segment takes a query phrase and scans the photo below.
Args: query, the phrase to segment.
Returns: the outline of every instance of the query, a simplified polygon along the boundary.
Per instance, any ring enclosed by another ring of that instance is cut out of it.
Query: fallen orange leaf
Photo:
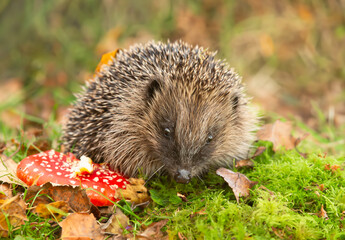
[[[95,72],[98,73],[100,72],[103,65],[108,65],[111,60],[112,62],[112,59],[116,57],[116,55],[120,50],[121,49],[118,49],[114,50],[114,51],[103,54],[100,61],[97,66]]]
[[[106,237],[101,233],[101,229],[95,218],[93,214],[79,213],[72,213],[65,219],[59,223],[62,229],[61,239],[89,239],[102,240]]]
[[[239,204],[239,197],[247,197],[250,195],[250,191],[249,191],[253,186],[257,184],[257,182],[250,181],[245,175],[237,172],[234,172],[228,169],[222,168],[220,168],[215,172],[219,175],[224,178],[224,180],[228,183],[230,187],[233,191],[237,201]]]

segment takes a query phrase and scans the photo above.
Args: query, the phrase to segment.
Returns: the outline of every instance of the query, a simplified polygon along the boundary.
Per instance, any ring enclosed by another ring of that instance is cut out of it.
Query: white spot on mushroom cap
[[[50,172],[54,171],[52,169],[48,169],[47,167],[46,171]]]
[[[100,191],[103,192],[106,190],[103,188],[101,188]]]
[[[28,164],[27,163],[23,170],[24,171],[28,168],[32,166],[34,163],[35,162],[32,162]]]
[[[60,176],[63,174],[60,172],[55,173]]]
[[[93,181],[98,182],[99,180],[98,176],[97,178],[96,176],[93,180]]]
[[[38,168],[34,168],[33,171],[34,172],[38,172],[40,170]]]

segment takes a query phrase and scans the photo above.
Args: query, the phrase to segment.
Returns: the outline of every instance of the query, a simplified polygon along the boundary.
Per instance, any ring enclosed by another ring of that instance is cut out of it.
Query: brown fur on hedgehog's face
[[[176,181],[185,183],[189,181],[191,177],[199,175],[213,167],[232,165],[232,159],[245,157],[248,149],[248,133],[241,126],[241,121],[245,116],[247,106],[244,99],[240,98],[241,92],[231,92],[227,89],[217,86],[213,88],[203,88],[202,86],[189,83],[183,80],[169,81],[153,80],[149,85],[147,91],[147,113],[143,120],[143,124],[150,134],[146,136],[148,147],[151,151],[153,161],[158,161],[163,167]],[[238,91],[242,88],[237,88]]]

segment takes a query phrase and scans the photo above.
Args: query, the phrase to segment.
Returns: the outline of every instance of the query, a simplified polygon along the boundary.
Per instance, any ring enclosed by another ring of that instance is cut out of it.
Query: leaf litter
[[[292,124],[289,122],[283,122],[279,120],[277,120],[273,123],[264,125],[257,133],[257,138],[260,140],[269,141],[273,143],[273,150],[276,151],[281,147],[285,147],[286,150],[290,150],[296,148],[296,147],[301,141],[307,137],[307,135],[306,134],[299,138],[297,138],[293,137],[291,133],[292,131]]]
[[[19,196],[21,195],[17,195],[15,196],[10,198],[4,199],[0,199],[0,237],[8,237],[10,232],[24,224],[24,221],[27,221],[26,210],[27,209],[25,201]],[[12,229],[8,228],[10,224]]]
[[[100,226],[97,222],[95,217],[91,214],[81,213],[73,213],[69,215],[63,221],[59,222],[59,224],[62,228],[61,239],[79,239],[83,238],[87,239],[102,240],[105,238],[104,234],[103,234]]]
[[[248,197],[250,194],[250,189],[258,183],[256,182],[250,181],[245,175],[237,172],[234,172],[228,169],[224,168],[220,168],[215,172],[219,175],[224,178],[224,179],[228,184],[233,191],[237,201],[239,204],[239,198],[242,197]]]
[[[267,148],[263,146],[259,146],[256,150],[252,157],[251,157],[248,159],[244,159],[236,161],[235,166],[235,167],[240,169],[243,168],[253,168],[254,166],[254,162],[252,160],[256,157],[262,154],[266,149]]]

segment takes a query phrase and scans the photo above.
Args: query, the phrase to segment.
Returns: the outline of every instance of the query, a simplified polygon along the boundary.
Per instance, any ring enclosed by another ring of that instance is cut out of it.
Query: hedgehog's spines
[[[138,44],[118,52],[113,62],[102,67],[100,73],[92,80],[88,82],[82,94],[77,95],[77,101],[69,116],[68,121],[64,129],[64,142],[67,151],[72,150],[78,156],[87,155],[97,162],[102,161],[109,162],[112,166],[128,175],[135,175],[141,168],[144,174],[150,175],[163,166],[172,176],[177,169],[183,167],[190,170],[192,176],[200,174],[213,166],[227,165],[232,163],[233,159],[238,159],[246,157],[250,144],[253,139],[252,131],[255,130],[256,117],[254,112],[247,104],[249,100],[245,95],[240,76],[222,60],[215,59],[216,53],[198,46],[193,47],[181,41],[164,43],[151,41],[144,45]],[[173,139],[167,140],[162,134],[165,125],[172,128],[174,134]],[[214,134],[214,139],[211,144],[205,146],[205,140],[209,134]],[[159,85],[150,85],[155,80]]]

